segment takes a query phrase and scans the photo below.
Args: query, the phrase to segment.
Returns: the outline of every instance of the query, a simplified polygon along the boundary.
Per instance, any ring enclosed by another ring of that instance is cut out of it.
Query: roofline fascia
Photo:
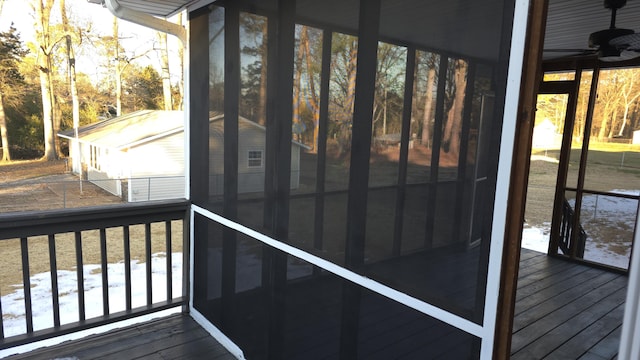
[[[132,148],[137,147],[146,143],[182,132],[184,132],[184,126],[170,130],[142,139],[126,144],[114,148],[121,151],[128,150]]]
[[[184,27],[140,11],[134,10],[123,6],[116,0],[104,0],[104,3],[111,13],[118,18],[125,20],[175,36],[186,46],[187,42],[187,35]]]
[[[105,145],[82,139],[74,136],[70,136],[60,133],[57,134],[58,137],[69,140],[76,140],[80,143],[87,144],[99,147],[104,148],[120,151],[128,150],[128,149],[139,146],[150,141],[173,135],[180,132],[184,132],[184,127],[179,127],[174,129],[139,140],[126,144],[118,146],[113,146]]]
[[[194,0],[193,2],[188,4],[187,6],[187,10],[190,11],[198,9],[209,5],[219,0]]]
[[[119,147],[115,147],[101,144],[89,141],[74,137],[67,136],[63,134],[59,133],[58,132],[57,136],[64,139],[71,140],[76,140],[79,142],[78,143],[97,147],[103,149],[118,151],[122,151]]]

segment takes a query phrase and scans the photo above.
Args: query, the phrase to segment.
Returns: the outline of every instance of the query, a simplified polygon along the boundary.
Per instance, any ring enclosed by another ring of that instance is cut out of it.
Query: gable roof
[[[78,138],[81,143],[88,143],[96,146],[121,150],[142,145],[151,141],[184,131],[184,117],[182,111],[142,110],[90,124],[78,128]],[[210,114],[211,131],[221,135],[224,131],[223,114]],[[262,131],[266,131],[265,127],[243,117],[239,117],[239,129],[255,128]],[[75,139],[74,129],[58,132],[58,136],[71,140]],[[309,150],[309,147],[296,141],[291,143]]]
[[[87,125],[78,128],[78,137],[81,142],[108,148],[123,149],[136,146],[151,140],[169,135],[184,130],[184,120],[183,111],[140,110],[128,114]],[[58,132],[58,136],[68,139],[74,139],[74,129]]]

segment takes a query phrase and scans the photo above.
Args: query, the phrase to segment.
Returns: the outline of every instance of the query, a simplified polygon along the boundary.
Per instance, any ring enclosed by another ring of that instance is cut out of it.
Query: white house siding
[[[86,143],[82,142],[81,144],[80,142],[80,154],[78,155],[80,158],[81,167],[85,166],[84,167],[84,170],[89,162],[89,151],[90,145]],[[80,169],[74,169],[75,173],[79,174],[81,173]],[[76,156],[73,153],[69,155],[72,156]],[[87,178],[88,180],[88,175]]]
[[[183,133],[180,132],[130,149],[125,153],[128,159],[130,171],[130,176],[128,186],[128,202],[184,198],[185,179]]]
[[[129,202],[133,202],[182,198],[184,197],[185,183],[184,185],[185,178],[182,174],[175,176],[152,177],[138,178],[132,178],[129,180],[128,195]]]
[[[69,165],[73,173],[79,174],[81,169],[82,160],[78,157],[81,153],[80,147],[83,145],[75,141],[69,141],[69,153],[70,161]]]
[[[290,188],[292,189],[296,189],[299,187],[300,169],[300,146],[296,145],[292,145],[291,152],[291,165]]]
[[[109,175],[105,172],[90,168],[89,167],[87,175],[87,179],[93,183],[97,186],[114,195],[118,196],[122,196],[121,185],[121,181],[118,179],[111,179]]]
[[[266,133],[264,129],[260,127],[249,123],[245,121],[239,121],[238,169],[238,193],[260,192],[264,191],[266,152]],[[224,156],[223,134],[221,121],[215,121],[211,123],[209,143],[210,153],[209,160],[210,174],[209,191],[211,195],[219,195],[223,194]],[[299,188],[300,150],[300,146],[296,144],[292,144],[291,155],[291,189]],[[249,167],[248,160],[249,151],[262,151],[262,167]]]
[[[222,127],[215,122],[210,123],[209,144],[209,194],[214,195],[219,195],[223,194],[223,181],[224,165],[223,161],[224,157],[224,147],[223,140],[224,142]],[[194,169],[192,170],[196,171],[198,170]]]

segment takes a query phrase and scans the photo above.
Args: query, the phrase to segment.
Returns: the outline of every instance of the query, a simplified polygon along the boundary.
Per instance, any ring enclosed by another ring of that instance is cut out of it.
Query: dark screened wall
[[[329,0],[274,0],[270,1],[221,1],[190,13],[191,169],[192,201],[221,216],[481,325],[483,315],[488,255],[514,1]],[[194,306],[243,349],[248,359],[299,359],[478,358],[480,342],[475,337],[227,227],[198,214],[194,219],[195,249]],[[223,126],[210,127],[211,118],[224,114]],[[242,131],[249,120],[258,131]],[[257,180],[264,185],[244,191]]]

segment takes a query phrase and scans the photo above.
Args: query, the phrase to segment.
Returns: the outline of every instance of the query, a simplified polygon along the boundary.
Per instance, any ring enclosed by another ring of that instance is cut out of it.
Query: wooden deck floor
[[[175,359],[231,360],[235,358],[188,315],[177,314],[169,317],[156,320],[123,329],[116,330],[103,334],[91,336],[83,339],[18,355],[11,356],[4,359],[15,360],[19,359],[40,360],[60,359],[73,360],[99,359],[104,360],[160,359],[164,360]]]
[[[512,341],[512,359],[577,359],[592,360],[615,359],[617,355],[626,293],[627,276],[601,270],[548,257],[544,254],[523,249],[521,257],[517,296]]]
[[[570,359],[599,360],[616,358],[621,328],[627,281],[625,276],[549,257],[543,254],[528,250],[522,250],[512,344],[512,359]],[[137,359],[235,359],[222,346],[188,316],[175,315],[171,317],[100,335],[7,358],[12,360],[21,359],[116,359],[120,360]]]

